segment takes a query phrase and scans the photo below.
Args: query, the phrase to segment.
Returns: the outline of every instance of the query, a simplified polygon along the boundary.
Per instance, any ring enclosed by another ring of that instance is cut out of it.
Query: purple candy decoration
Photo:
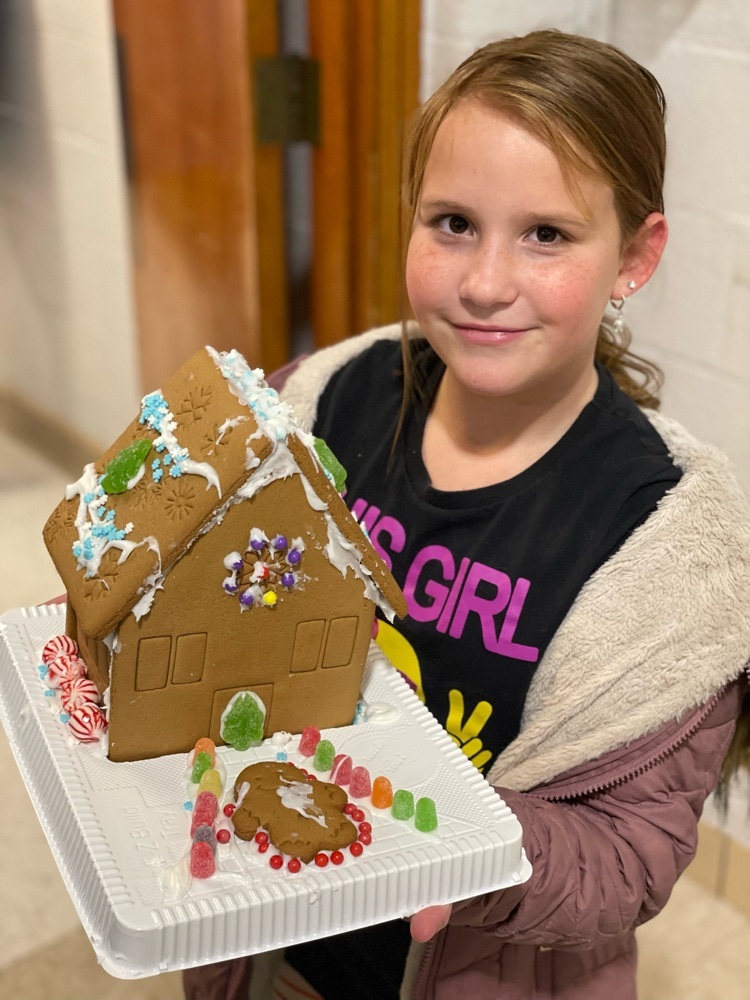
[[[246,607],[250,607],[254,603],[254,599],[252,595],[249,591],[246,591],[241,594],[239,599],[241,604]]]
[[[239,559],[232,564],[232,568],[236,571],[240,571],[243,567],[243,563],[242,559]]]
[[[229,594],[235,594],[238,589],[237,585],[226,583],[224,583],[224,590]]]
[[[279,551],[283,551],[287,548],[288,542],[286,537],[282,535],[277,535],[273,541],[273,545],[275,549]]]
[[[282,574],[281,579],[282,585],[289,588],[293,587],[295,582],[295,578],[293,573],[286,572]]]
[[[293,548],[289,553],[287,557],[288,562],[293,565],[298,564],[301,560],[301,552]]]
[[[252,539],[250,543],[251,548],[256,551],[259,551],[263,549],[265,542],[259,539]]]

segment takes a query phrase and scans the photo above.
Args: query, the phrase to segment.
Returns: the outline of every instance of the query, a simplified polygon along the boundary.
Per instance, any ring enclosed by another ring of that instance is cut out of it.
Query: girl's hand
[[[449,920],[452,908],[450,904],[443,904],[425,908],[414,914],[410,919],[411,937],[418,942],[427,942],[446,926]]]

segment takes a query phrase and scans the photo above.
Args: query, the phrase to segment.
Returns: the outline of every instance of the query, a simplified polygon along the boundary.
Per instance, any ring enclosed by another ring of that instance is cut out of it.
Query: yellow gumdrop
[[[268,591],[263,594],[262,601],[266,606],[273,607],[277,602],[277,595],[272,591]]]
[[[198,794],[205,791],[209,791],[215,794],[218,799],[221,795],[223,788],[221,776],[214,767],[205,771],[201,777],[198,789]]]

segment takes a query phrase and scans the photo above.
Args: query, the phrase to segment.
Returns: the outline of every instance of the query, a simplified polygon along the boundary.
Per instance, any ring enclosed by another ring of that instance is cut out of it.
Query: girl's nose
[[[475,252],[466,259],[466,265],[459,284],[459,295],[463,302],[487,310],[513,302],[518,294],[517,276],[511,253],[495,245],[488,245],[478,246]]]

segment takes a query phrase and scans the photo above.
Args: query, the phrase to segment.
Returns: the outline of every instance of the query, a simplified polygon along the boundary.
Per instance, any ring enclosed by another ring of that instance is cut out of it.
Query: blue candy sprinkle
[[[95,499],[95,495],[91,492],[87,492],[83,498],[84,503],[89,504]]]
[[[55,695],[55,691],[51,689],[46,689],[44,692],[44,696],[50,698],[54,697]]]
[[[63,712],[59,714],[59,720],[63,723],[68,723],[70,719],[70,717],[67,713]]]
[[[282,750],[278,750],[276,754],[276,761],[285,761],[289,758],[286,752]]]
[[[191,812],[193,809],[193,802],[188,800],[183,803],[183,807],[185,811]]]

